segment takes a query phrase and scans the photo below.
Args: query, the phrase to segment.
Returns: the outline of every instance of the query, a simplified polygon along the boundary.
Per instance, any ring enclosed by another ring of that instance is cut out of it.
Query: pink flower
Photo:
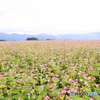
[[[63,94],[67,92],[64,90],[60,92]]]
[[[68,90],[68,93],[70,93],[70,90]]]
[[[43,89],[43,86],[40,87]]]
[[[61,90],[63,91],[59,92],[58,96],[61,94],[65,94],[67,92],[65,90]]]
[[[12,100],[10,98],[7,100]]]
[[[44,67],[44,65],[40,65],[40,67]]]
[[[4,63],[1,63],[2,66]]]
[[[53,86],[53,83],[51,83],[51,86]]]
[[[38,71],[38,69],[35,69],[35,71]]]
[[[73,91],[76,92],[77,92],[77,90]]]
[[[78,88],[78,86],[74,87],[77,88]]]
[[[21,98],[17,99],[20,100],[21,100]]]
[[[35,99],[35,96],[32,98]]]
[[[19,95],[21,93],[16,94]]]
[[[83,83],[87,85],[87,82],[85,82]]]
[[[91,65],[88,69],[88,70],[92,70],[93,68]]]
[[[16,85],[12,86],[15,87],[15,86]]]
[[[9,91],[10,90],[7,90],[7,94]]]
[[[68,88],[66,87],[65,85],[64,89]]]
[[[27,93],[27,95],[30,95],[30,93]]]
[[[72,92],[74,89],[74,88],[70,88]]]
[[[48,100],[49,98],[49,96],[46,96],[44,100]]]
[[[82,79],[79,80],[82,81]]]
[[[30,92],[30,93],[34,93],[34,90],[33,90],[31,91]]]
[[[53,89],[49,89],[52,91],[57,88],[55,87],[51,88]]]
[[[4,75],[0,75],[0,79],[2,76]]]
[[[93,98],[91,98],[88,100],[93,100]]]
[[[47,79],[48,75],[48,74],[45,75]]]
[[[35,76],[34,78],[36,79],[38,77]]]
[[[42,76],[39,76],[39,78],[42,78]]]
[[[72,79],[69,79],[68,82],[72,81]]]

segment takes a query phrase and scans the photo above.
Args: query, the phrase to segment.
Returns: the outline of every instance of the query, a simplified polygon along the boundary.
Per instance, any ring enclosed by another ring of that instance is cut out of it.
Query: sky
[[[14,33],[23,34],[38,34],[42,33],[55,35],[64,34],[82,34],[92,32],[100,32],[100,0],[0,0],[0,32],[2,32],[10,34]]]

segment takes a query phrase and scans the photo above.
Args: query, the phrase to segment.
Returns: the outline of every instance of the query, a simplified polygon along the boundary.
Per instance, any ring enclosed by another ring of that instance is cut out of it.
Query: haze
[[[29,34],[36,35],[41,33],[54,35],[67,34],[83,34],[91,32],[100,32],[100,12],[99,14],[100,6],[100,1],[98,0],[0,0],[0,32],[2,32],[10,34],[14,33],[23,34]]]

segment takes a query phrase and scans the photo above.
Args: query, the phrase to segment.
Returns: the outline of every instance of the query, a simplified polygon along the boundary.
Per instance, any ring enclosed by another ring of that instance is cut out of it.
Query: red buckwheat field
[[[51,41],[46,40],[44,41],[8,41],[0,42],[0,100],[100,100],[100,40],[49,40]],[[89,93],[93,92],[97,92],[99,94],[96,96],[76,96],[78,95],[72,96],[69,94],[72,92],[85,92]]]

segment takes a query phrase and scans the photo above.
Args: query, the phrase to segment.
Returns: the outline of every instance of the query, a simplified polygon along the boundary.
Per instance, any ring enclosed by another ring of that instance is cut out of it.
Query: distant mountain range
[[[56,35],[58,36],[44,34],[42,33],[38,35],[31,35],[23,34],[23,35],[15,33],[12,34],[0,33],[0,39],[3,39],[11,41],[16,40],[17,41],[21,41],[25,40],[30,37],[34,37],[38,38],[38,40],[54,39],[59,40],[78,40],[76,39],[81,40],[89,40],[96,39],[100,39],[100,32],[91,32],[93,33],[81,34],[72,34],[60,35]]]

